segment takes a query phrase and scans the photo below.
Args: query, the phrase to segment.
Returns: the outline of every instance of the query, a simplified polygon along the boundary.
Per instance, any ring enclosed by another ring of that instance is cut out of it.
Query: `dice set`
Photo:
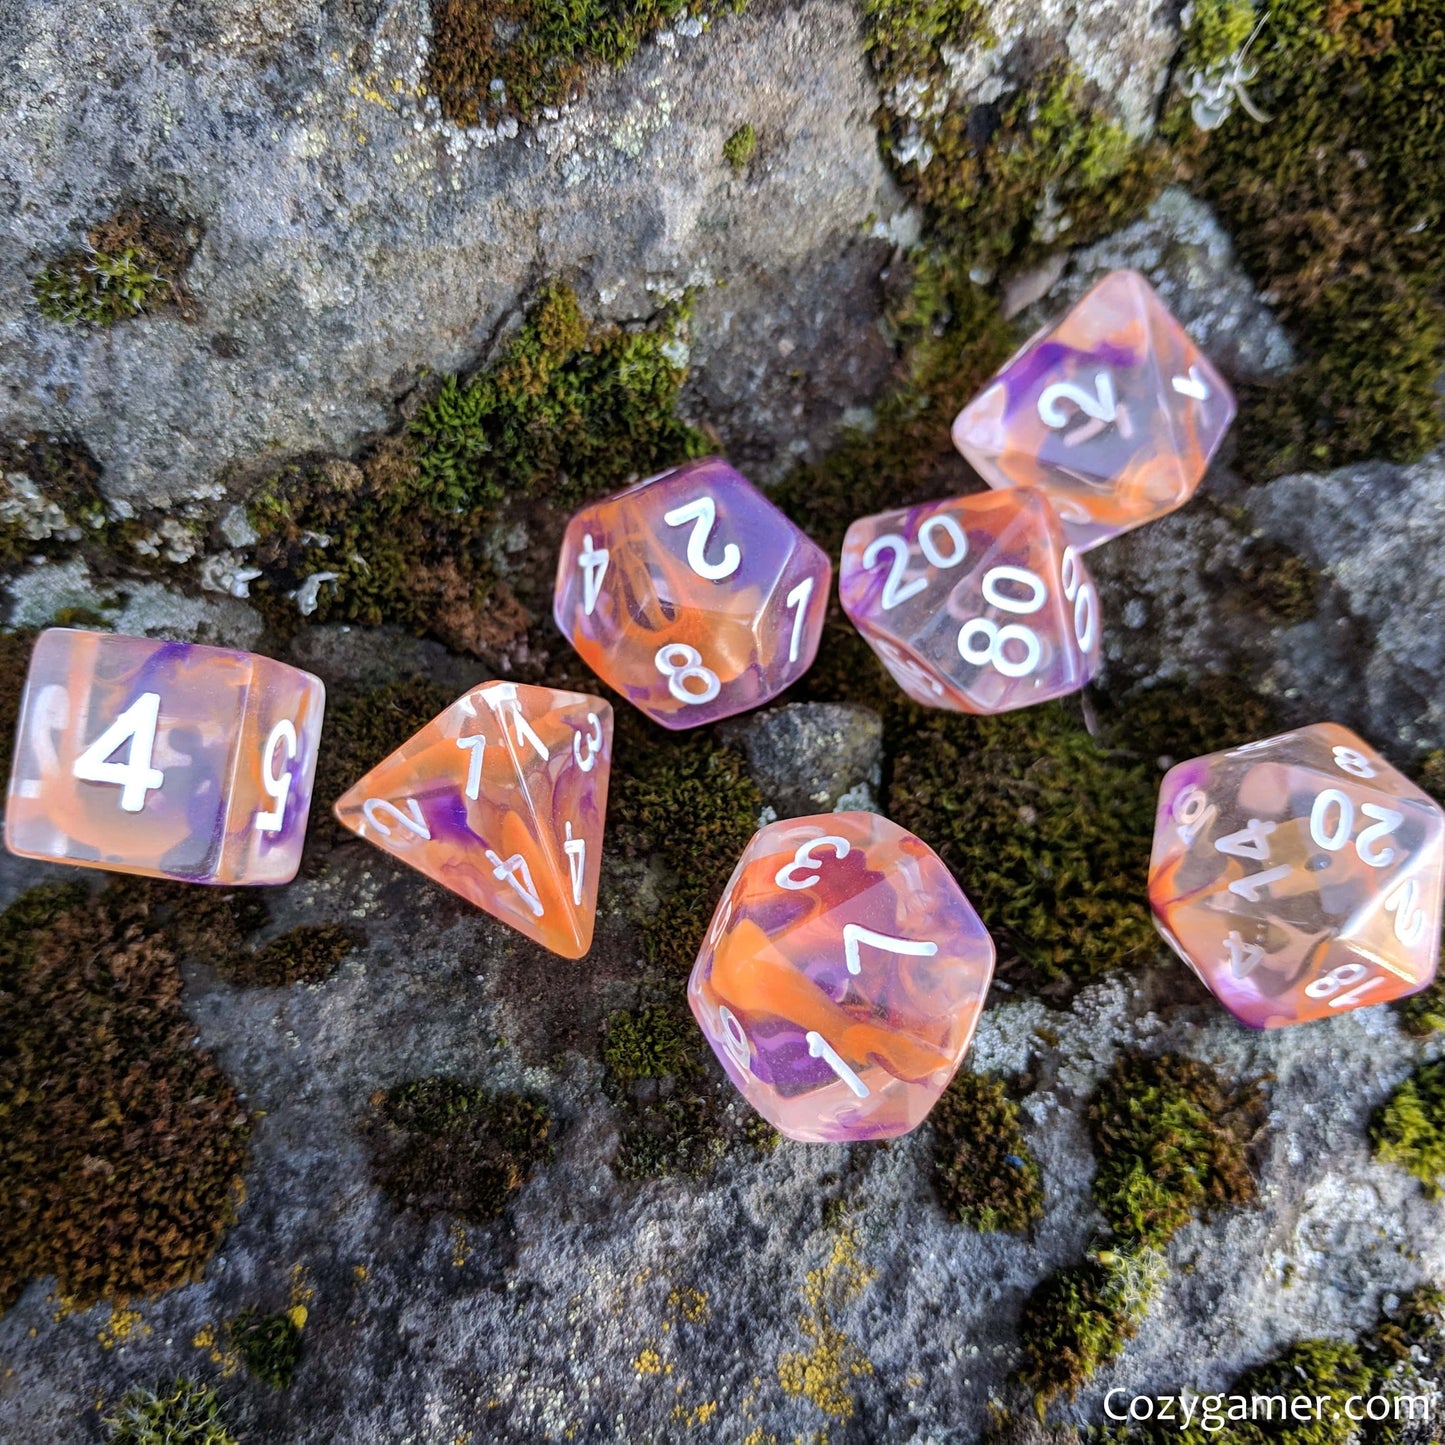
[[[1083,552],[1180,506],[1195,491],[1234,411],[1229,389],[1140,276],[1116,271],[1025,344],[956,418],[952,438],[992,490],[855,520],[844,540],[838,579],[841,606],[902,689],[920,704],[984,715],[1022,707],[1080,690],[1100,666],[1102,617]],[[894,1138],[919,1125],[965,1057],[992,977],[994,944],[952,874],[925,842],[872,813],[841,813],[767,823],[750,841],[715,911],[687,988],[694,1016],[730,1080],[765,1119],[797,1141]],[[1445,873],[1445,812],[1351,732],[1325,723],[1175,766],[1162,782],[1148,893],[1159,931],[1232,1014],[1251,1027],[1278,1028],[1401,997],[1429,984],[1437,969]],[[318,678],[265,657],[217,648],[54,628],[37,639],[21,707],[5,823],[6,846],[22,856],[195,882],[276,885],[296,874],[309,809],[325,695]],[[556,626],[608,686],[666,729],[695,727],[762,705],[803,676],[818,650],[832,577],[829,558],[739,472],[717,457],[686,464],[582,508],[567,525],[553,590]],[[496,680],[470,690],[353,785],[334,807],[344,826],[563,958],[580,959],[592,945],[613,735],[611,705],[590,695]]]

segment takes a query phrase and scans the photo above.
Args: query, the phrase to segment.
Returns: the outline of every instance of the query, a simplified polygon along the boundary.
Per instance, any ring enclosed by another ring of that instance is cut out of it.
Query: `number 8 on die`
[[[839,587],[842,607],[904,690],[920,703],[964,712],[997,713],[1064,695],[1082,688],[1099,666],[1101,630],[1097,590],[1076,548],[1066,542],[1057,513],[1040,491],[1019,488],[969,496],[859,519],[849,529],[844,541]]]

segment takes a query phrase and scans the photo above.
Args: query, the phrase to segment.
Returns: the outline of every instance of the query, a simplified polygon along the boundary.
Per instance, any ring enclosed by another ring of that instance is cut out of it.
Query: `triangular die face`
[[[358,782],[336,805],[336,815],[344,825],[555,953],[574,959],[586,953],[592,936],[611,751],[612,715],[609,704],[587,695],[506,683],[491,683],[458,700]]]

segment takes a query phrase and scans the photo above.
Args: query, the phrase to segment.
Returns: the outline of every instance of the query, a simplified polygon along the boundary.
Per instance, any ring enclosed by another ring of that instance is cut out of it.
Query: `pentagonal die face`
[[[324,711],[324,686],[316,677],[265,657],[214,647],[66,629],[50,629],[38,637],[29,669],[17,733],[6,818],[6,845],[13,853],[96,868],[197,882],[268,884],[287,882],[298,870]]]
[[[796,681],[813,662],[821,633],[832,572],[826,555],[742,476],[720,458],[708,458],[660,475],[581,510],[572,519],[564,536],[554,596],[554,615],[560,629],[595,673],[654,720],[672,729],[697,726],[756,707]]]
[[[919,839],[873,813],[843,813],[770,823],[748,845],[718,907],[691,977],[688,995],[694,1014],[732,1082],[760,1114],[787,1136],[802,1141],[846,1141],[900,1136],[922,1121],[967,1052],[991,977],[995,951],[982,923],[941,860]]]
[[[1321,724],[1175,766],[1162,782],[1148,889],[1157,924],[1168,941],[1234,1015],[1253,1027],[1269,1028],[1321,1018],[1415,993],[1435,976],[1441,929],[1442,864],[1445,860],[1445,817],[1438,805],[1343,726]]]
[[[1098,592],[1076,550],[1065,542],[1056,515],[1042,493],[1028,488],[978,494],[864,518],[848,528],[839,572],[842,607],[907,694],[922,704],[971,713],[998,713],[1071,693],[1084,686],[1100,665],[1100,627]]]
[[[1232,392],[1141,275],[1120,270],[1103,277],[1057,324],[1033,336],[953,422],[954,444],[992,487],[1040,486],[1050,493],[1070,541],[1083,550],[1173,510],[1191,498],[1233,417],[1235,408]]]

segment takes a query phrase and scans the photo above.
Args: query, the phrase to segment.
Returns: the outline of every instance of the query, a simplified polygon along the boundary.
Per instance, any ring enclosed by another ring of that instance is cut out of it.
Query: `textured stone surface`
[[[389,424],[421,373],[471,367],[542,276],[574,276],[585,306],[607,319],[645,317],[689,286],[699,288],[694,350],[696,406],[713,418],[739,464],[767,479],[823,443],[845,407],[872,394],[889,357],[876,327],[879,270],[893,247],[867,233],[903,207],[877,153],[858,13],[842,0],[762,5],[696,36],[692,24],[658,35],[624,72],[595,75],[583,100],[533,127],[457,129],[421,91],[429,20],[425,0],[357,5],[172,6],[161,0],[78,8],[50,2],[0,6],[0,192],[8,238],[0,253],[0,426],[77,433],[103,463],[107,493],[132,500],[192,496],[227,466],[311,448],[343,450]],[[157,202],[203,226],[206,234],[186,277],[201,314],[195,325],[163,312],[99,333],[42,321],[29,288],[32,275],[123,201]],[[760,148],[741,177],[722,159],[722,143],[743,118],[756,126]]]
[[[849,807],[868,808],[881,777],[882,723],[876,713],[865,707],[836,703],[791,704],[736,721],[723,734],[745,753],[754,780],[777,817],[784,818],[832,810],[846,799]]]

